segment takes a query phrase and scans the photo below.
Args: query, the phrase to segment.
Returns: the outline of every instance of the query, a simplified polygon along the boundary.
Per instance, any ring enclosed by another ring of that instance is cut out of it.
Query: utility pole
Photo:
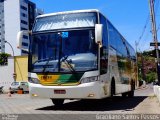
[[[141,53],[141,61],[142,67],[141,68],[142,78],[145,82],[146,80],[146,78],[144,66],[144,60],[143,53]]]
[[[139,73],[138,60],[138,54],[137,50],[138,42],[135,41],[136,53],[136,79],[138,82],[137,81],[137,86],[139,86],[139,82],[138,77],[139,79],[138,75],[139,77]]]
[[[158,85],[160,85],[160,67],[159,54],[158,43],[157,36],[156,23],[155,19],[154,4],[154,0],[149,0],[150,15],[151,19],[152,34],[154,43],[155,43],[155,47],[157,60],[156,63],[157,67],[157,71]]]

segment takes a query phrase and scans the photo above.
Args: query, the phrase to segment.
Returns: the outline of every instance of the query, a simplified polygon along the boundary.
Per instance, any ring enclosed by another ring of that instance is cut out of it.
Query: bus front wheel
[[[64,99],[51,99],[53,103],[55,106],[59,106],[63,105],[64,101]]]
[[[111,85],[111,96],[112,98],[115,94],[115,82],[114,78],[112,78]]]

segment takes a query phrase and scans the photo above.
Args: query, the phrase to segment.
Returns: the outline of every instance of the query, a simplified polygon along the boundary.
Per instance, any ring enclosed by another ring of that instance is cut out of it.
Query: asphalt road
[[[125,115],[130,114],[128,115],[134,114],[138,116],[130,116],[125,119],[128,119],[129,117],[133,117],[136,119],[140,118],[140,115],[153,114],[160,114],[160,106],[157,98],[154,96],[153,91],[153,87],[150,83],[146,88],[142,88],[135,91],[135,97],[131,98],[125,97],[127,98],[123,98],[119,95],[113,97],[112,99],[110,98],[105,99],[101,100],[84,100],[78,101],[72,100],[66,100],[64,105],[60,107],[55,107],[51,101],[52,100],[44,99],[31,99],[28,94],[21,95],[13,94],[11,98],[10,96],[9,98],[7,94],[0,95],[0,115],[1,113],[0,120],[1,118],[4,120],[8,117],[15,118],[17,117],[18,120],[44,120],[42,119],[49,120],[51,119],[56,120],[68,120],[77,119],[81,120],[85,119],[87,120],[102,119],[108,119],[109,115],[122,115],[115,119],[122,119],[123,115]],[[7,116],[9,115],[16,115],[14,116]],[[159,119],[160,119],[160,115],[159,117],[155,117]]]

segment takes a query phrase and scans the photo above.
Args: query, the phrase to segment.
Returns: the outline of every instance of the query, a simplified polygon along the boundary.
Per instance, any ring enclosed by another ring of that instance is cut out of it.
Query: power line
[[[149,14],[147,18],[144,26],[141,34],[138,40],[137,44],[138,46],[142,38],[143,37],[146,30],[147,26],[149,22],[150,15]]]
[[[144,39],[142,40],[145,42],[141,42],[141,46],[144,47],[145,47],[145,46],[148,42],[145,41],[148,39],[148,38],[150,34],[149,35],[150,31],[149,30],[148,34],[146,34]],[[151,41],[150,40],[150,42],[151,42]]]
[[[155,0],[158,2],[156,3],[155,4],[155,16],[157,12],[160,6],[159,7],[160,3],[159,5],[160,1],[159,0]]]
[[[160,28],[160,24],[159,24],[157,29],[157,33],[158,32]]]
[[[150,15],[149,13],[144,26],[141,34],[138,40],[138,42],[136,42],[137,46],[138,46],[144,35],[147,27],[149,23]],[[160,3],[159,5],[160,1],[160,0],[156,0],[157,1],[155,5],[156,6],[155,13],[156,14],[159,8]],[[158,31],[160,28],[160,23],[157,29]],[[148,39],[148,35],[147,33],[147,37]],[[145,41],[145,43],[146,43],[146,42]],[[144,45],[143,44],[143,46],[144,46]],[[154,0],[154,1],[155,1],[155,0]]]

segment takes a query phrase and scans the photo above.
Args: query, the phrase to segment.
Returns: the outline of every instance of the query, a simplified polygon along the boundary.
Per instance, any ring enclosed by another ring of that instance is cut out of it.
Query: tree
[[[147,77],[146,81],[147,83],[151,83],[151,82],[155,81],[156,77],[156,73],[154,72],[150,72],[146,74],[146,79]]]
[[[8,58],[10,55],[11,54],[4,53],[0,53],[0,65],[2,66],[3,65],[7,65],[8,63]]]
[[[156,66],[155,59],[156,55],[155,52],[156,54],[155,50],[150,50],[152,51],[144,51],[144,52],[140,54],[139,52],[138,55],[138,61],[139,75],[139,79],[143,79],[142,78],[148,83],[155,81],[157,75],[156,74]],[[145,75],[145,78],[141,77],[144,75]],[[143,61],[142,59],[143,57]]]

